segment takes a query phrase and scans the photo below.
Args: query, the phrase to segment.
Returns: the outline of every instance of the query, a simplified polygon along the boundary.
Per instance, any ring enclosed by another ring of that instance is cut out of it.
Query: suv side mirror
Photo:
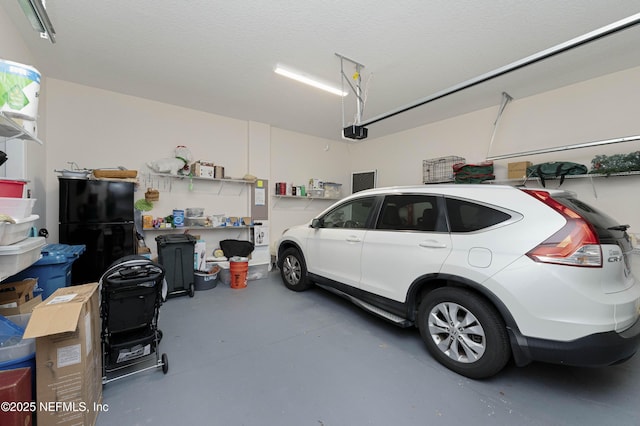
[[[316,218],[312,220],[311,227],[315,229],[321,228],[324,226],[324,222],[323,219],[318,219]]]

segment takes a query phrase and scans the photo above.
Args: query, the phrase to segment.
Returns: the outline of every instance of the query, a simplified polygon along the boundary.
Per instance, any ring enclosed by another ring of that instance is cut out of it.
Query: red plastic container
[[[17,198],[22,198],[23,196],[24,186],[26,182],[22,181],[6,180],[0,179],[0,197]]]
[[[32,371],[28,368],[19,368],[0,372],[0,400],[8,406],[0,411],[0,423],[4,426],[15,426],[32,425],[32,420],[31,410],[27,409],[32,400],[32,384],[31,377]]]

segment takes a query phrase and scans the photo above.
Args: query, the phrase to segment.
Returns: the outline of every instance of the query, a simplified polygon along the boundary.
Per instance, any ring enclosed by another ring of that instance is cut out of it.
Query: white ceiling
[[[46,8],[57,33],[55,45],[43,40],[32,30],[16,0],[3,0],[1,6],[14,22],[36,60],[41,75],[240,119],[256,121],[311,135],[340,140],[343,121],[341,99],[274,74],[274,65],[280,63],[341,85],[339,53],[364,65],[362,76],[367,95],[363,122],[432,94],[640,12],[639,0],[398,0],[392,1],[370,0],[270,0],[116,0],[100,1],[46,0]],[[640,65],[640,24],[624,31],[467,90],[369,126],[369,139],[500,103],[503,90],[516,99],[593,77]],[[353,92],[345,100],[345,122],[350,125],[356,112]],[[354,72],[352,65],[345,63],[348,76]]]

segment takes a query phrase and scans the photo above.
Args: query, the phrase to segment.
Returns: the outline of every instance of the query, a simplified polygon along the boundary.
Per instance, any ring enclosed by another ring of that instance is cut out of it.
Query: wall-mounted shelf
[[[279,200],[287,199],[301,201],[303,200],[307,202],[304,208],[307,208],[313,202],[316,200],[334,202],[341,198],[318,197],[304,196],[282,195],[272,195],[276,200],[273,205],[274,209],[277,205]]]
[[[172,178],[177,179],[188,179],[209,181],[214,182],[218,181],[219,182],[223,182],[249,184],[253,184],[254,182],[243,179],[225,178],[212,178],[195,176],[181,175],[174,175],[167,173],[152,173],[153,176],[160,176]]]
[[[199,226],[189,226],[166,228],[143,228],[143,231],[157,231],[161,232],[163,231],[167,232],[176,231],[189,230],[208,231],[237,230],[250,229],[254,227],[251,225],[244,225],[242,226],[219,226],[215,227]]]
[[[218,186],[217,195],[220,195],[227,184],[236,185],[240,190],[237,196],[242,194],[246,185],[253,185],[255,182],[242,179],[224,178],[213,178],[183,175],[175,175],[168,173],[141,173],[140,178],[145,181],[146,187],[164,187],[171,191],[172,187],[170,182],[174,180],[182,181],[186,180],[214,184]],[[159,185],[157,180],[163,180],[170,183],[167,185]],[[196,191],[199,192],[203,192],[212,193],[212,191]]]
[[[4,137],[8,139],[18,139],[34,141],[41,145],[43,145],[42,141],[33,135],[28,132],[3,112],[0,111],[0,137]]]
[[[570,175],[565,175],[565,180],[574,179],[581,179],[604,178],[615,177],[636,176],[640,176],[640,171],[630,171],[628,172],[622,172],[605,174],[591,173],[593,174]],[[535,181],[539,182],[541,180],[536,177],[528,177],[530,178],[512,179],[499,179],[491,181],[486,181],[482,183],[495,184],[523,184],[527,182]],[[545,178],[545,181],[552,181],[559,180],[562,178],[556,177],[551,178]]]
[[[335,201],[340,199],[341,198],[320,197],[304,196],[284,195],[273,195],[273,197],[278,198],[285,198],[307,200],[311,199],[312,200],[324,200]]]

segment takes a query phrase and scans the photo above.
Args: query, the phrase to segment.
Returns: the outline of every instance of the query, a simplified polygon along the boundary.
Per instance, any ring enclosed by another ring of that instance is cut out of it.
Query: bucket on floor
[[[236,289],[245,288],[247,285],[248,259],[242,258],[232,257],[230,260],[230,270],[231,280],[230,287]]]
[[[0,59],[0,111],[15,118],[30,120],[36,120],[37,117],[41,75],[36,69],[30,66],[10,61]]]
[[[217,287],[217,278],[218,272],[212,274],[207,272],[195,271],[194,276],[195,290],[198,291],[208,290]]]

